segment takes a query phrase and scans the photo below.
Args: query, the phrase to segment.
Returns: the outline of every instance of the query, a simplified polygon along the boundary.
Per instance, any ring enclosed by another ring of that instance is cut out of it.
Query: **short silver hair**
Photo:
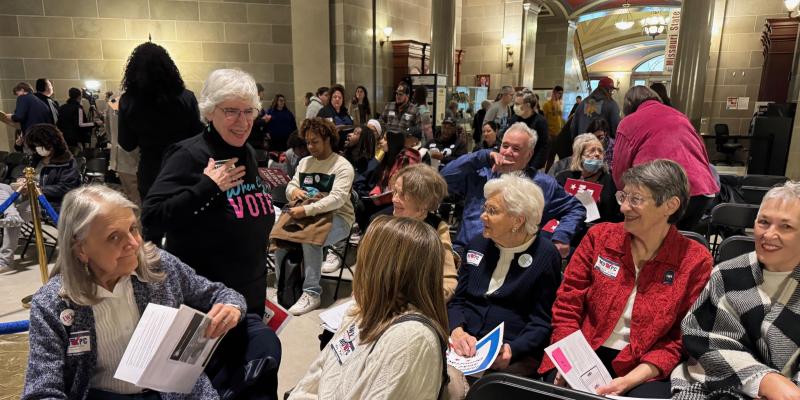
[[[506,208],[506,212],[515,216],[522,216],[525,220],[524,227],[528,234],[535,234],[541,221],[545,201],[543,193],[539,186],[526,176],[515,173],[509,173],[490,180],[484,186],[484,198],[488,199],[492,196],[498,193],[502,196]]]
[[[58,241],[60,248],[51,277],[61,274],[62,278],[61,295],[79,305],[93,305],[100,301],[96,294],[96,282],[84,265],[74,252],[76,246],[87,237],[90,225],[105,207],[124,208],[131,209],[138,216],[138,207],[119,192],[103,185],[94,184],[77,188],[67,193],[62,202],[58,224]],[[151,242],[138,249],[138,265],[135,271],[139,279],[146,282],[158,282],[164,279],[165,273],[156,270],[160,260],[159,251]]]
[[[668,218],[668,224],[675,224],[681,219],[687,208],[690,196],[688,179],[684,170],[681,165],[673,161],[664,159],[658,159],[632,167],[625,171],[622,176],[623,189],[629,185],[634,185],[647,188],[652,194],[656,205],[660,206],[672,197],[678,197],[681,206]]]
[[[800,181],[792,181],[790,180],[779,186],[776,186],[767,191],[762,200],[759,210],[759,213],[767,200],[774,199],[779,199],[785,201],[796,201],[800,200]]]
[[[261,103],[259,99],[257,85],[254,79],[249,73],[236,69],[219,69],[211,72],[204,83],[199,100],[199,110],[203,120],[207,121],[206,115],[212,113],[217,105],[227,100],[238,99],[250,103],[250,106],[257,109],[261,110]]]
[[[529,148],[532,153],[538,139],[537,132],[533,129],[529,127],[526,123],[522,122],[517,122],[508,127],[503,136],[513,131],[521,131],[528,135],[529,139]]]
[[[600,144],[601,148],[603,147],[599,139],[592,133],[585,133],[575,137],[573,144],[573,153],[570,164],[570,170],[575,171],[582,171],[583,169],[582,163],[583,159],[583,153],[586,147],[594,143]],[[607,170],[604,164],[604,171]]]

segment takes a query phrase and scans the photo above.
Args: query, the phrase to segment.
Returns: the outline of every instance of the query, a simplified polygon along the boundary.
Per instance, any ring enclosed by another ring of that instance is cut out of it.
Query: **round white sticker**
[[[519,257],[518,262],[519,266],[523,268],[527,268],[531,265],[533,260],[531,255],[527,254],[524,254]]]
[[[59,317],[61,321],[64,326],[72,326],[74,319],[74,310],[70,309],[65,309],[60,313],[60,317]]]
[[[315,175],[314,178],[315,182],[318,183],[320,182],[320,177],[319,175]]]

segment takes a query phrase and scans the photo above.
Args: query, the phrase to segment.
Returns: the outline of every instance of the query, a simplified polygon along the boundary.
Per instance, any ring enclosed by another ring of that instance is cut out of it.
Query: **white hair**
[[[526,123],[522,122],[517,122],[508,127],[504,134],[508,134],[509,132],[516,131],[521,131],[528,135],[529,139],[529,149],[532,153],[538,139],[537,132],[533,129],[529,127]]]
[[[529,178],[516,173],[507,173],[498,178],[492,179],[487,182],[484,187],[484,197],[487,199],[496,194],[500,193],[505,204],[506,212],[512,215],[521,216],[525,219],[524,228],[530,234],[535,234],[541,221],[545,201],[542,190]]]
[[[261,104],[258,95],[257,85],[254,79],[249,73],[236,69],[219,69],[211,72],[204,83],[199,100],[199,110],[202,118],[206,121],[208,120],[206,116],[212,113],[217,105],[227,100],[238,99],[250,103],[251,107],[261,110]]]
[[[61,273],[62,279],[61,295],[80,305],[92,305],[101,301],[96,295],[96,285],[91,272],[74,253],[75,246],[86,239],[91,223],[106,207],[131,209],[136,215],[138,207],[120,193],[106,186],[96,184],[79,187],[67,193],[62,202],[58,224],[58,242],[60,248],[51,277]],[[164,279],[164,273],[154,269],[160,261],[160,253],[153,244],[149,243],[138,248],[138,264],[136,272],[140,280],[148,282],[158,282]]]
[[[785,202],[788,201],[796,201],[800,200],[800,181],[792,181],[790,180],[779,186],[771,188],[763,197],[759,210],[759,213],[768,199],[779,199]]]

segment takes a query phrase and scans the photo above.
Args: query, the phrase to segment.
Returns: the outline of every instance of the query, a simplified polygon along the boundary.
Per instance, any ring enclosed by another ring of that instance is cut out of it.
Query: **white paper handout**
[[[214,339],[205,338],[205,331],[211,320],[203,313],[184,305],[177,309],[171,307],[149,303],[142,315],[115,373],[115,378],[132,383],[138,386],[164,392],[190,393],[198,379],[221,337]]]
[[[608,371],[599,358],[589,345],[581,331],[578,330],[546,348],[545,352],[569,385],[574,389],[595,394],[598,388],[610,383],[612,379]]]
[[[580,191],[576,192],[575,196],[581,203],[585,208],[587,212],[586,215],[585,222],[591,222],[596,220],[601,217],[599,211],[598,206],[593,197],[592,194],[587,191]]]
[[[355,299],[351,299],[320,313],[319,317],[322,321],[322,325],[323,329],[336,333],[341,325],[342,320],[343,320],[348,309],[355,304]]]
[[[472,357],[462,357],[450,348],[447,350],[447,363],[460,371],[466,375],[473,375],[485,371],[491,366],[498,354],[503,344],[504,327],[504,323],[501,323],[484,337],[477,341],[476,346],[476,354]]]

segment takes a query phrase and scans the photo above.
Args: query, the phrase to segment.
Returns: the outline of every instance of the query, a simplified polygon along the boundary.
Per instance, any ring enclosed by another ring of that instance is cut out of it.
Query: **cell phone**
[[[224,160],[217,160],[216,159],[215,164],[214,169],[222,167],[224,164],[231,160],[232,159],[226,159]]]

